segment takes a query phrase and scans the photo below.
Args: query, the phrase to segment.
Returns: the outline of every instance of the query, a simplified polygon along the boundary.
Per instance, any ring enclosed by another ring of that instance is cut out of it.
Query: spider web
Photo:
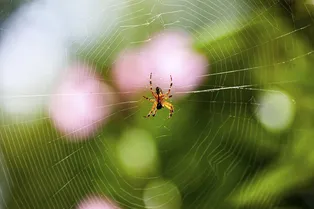
[[[311,23],[301,25],[295,18],[291,1],[276,1],[208,0],[186,1],[151,1],[127,1],[127,6],[117,3],[112,9],[125,9],[125,13],[115,25],[111,25],[105,33],[112,35],[92,45],[87,41],[78,46],[76,52],[82,60],[95,64],[106,82],[114,82],[110,77],[110,64],[114,62],[117,54],[126,47],[139,45],[150,41],[151,36],[158,30],[176,27],[182,28],[192,33],[198,47],[211,59],[208,73],[201,75],[207,79],[197,90],[173,92],[173,98],[180,94],[186,95],[185,99],[172,101],[175,107],[175,112],[171,120],[166,119],[168,112],[164,110],[158,112],[156,117],[142,122],[151,105],[143,99],[123,101],[124,106],[117,102],[112,104],[117,107],[110,116],[110,122],[91,140],[80,143],[72,143],[65,140],[66,136],[59,133],[53,128],[47,115],[43,113],[36,121],[12,122],[2,121],[0,134],[6,169],[2,173],[2,208],[76,208],[79,201],[87,195],[94,194],[102,194],[114,201],[122,208],[145,208],[145,204],[151,200],[149,208],[179,208],[178,203],[183,208],[222,208],[225,200],[237,194],[243,182],[254,182],[257,178],[256,172],[262,169],[280,150],[281,146],[290,138],[270,133],[255,117],[255,110],[262,106],[259,96],[265,94],[281,94],[280,89],[287,89],[294,92],[301,79],[295,74],[297,61],[308,59],[314,50],[298,50],[295,36],[300,36],[311,27]],[[157,147],[157,155],[158,161],[152,171],[145,175],[127,175],[119,163],[119,157],[116,150],[120,146],[121,134],[124,138],[134,130],[145,130],[153,139],[151,143]],[[166,179],[156,186],[163,192],[155,193],[156,187],[146,188],[149,182],[158,182],[158,179]],[[279,12],[289,21],[290,25],[282,27],[282,20],[276,16]],[[302,4],[306,12],[310,16],[306,5]],[[280,69],[280,76],[272,71]],[[265,203],[270,198],[265,194]],[[119,96],[118,92],[112,94]]]

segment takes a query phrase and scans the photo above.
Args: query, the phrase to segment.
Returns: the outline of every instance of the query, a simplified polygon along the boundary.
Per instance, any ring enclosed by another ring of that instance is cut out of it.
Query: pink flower
[[[77,209],[119,209],[119,207],[115,205],[112,201],[106,198],[94,197],[90,197],[85,199],[78,205]]]
[[[82,139],[92,135],[111,112],[110,104],[112,104],[113,100],[112,95],[109,94],[110,88],[98,79],[93,70],[86,66],[85,66],[79,64],[68,69],[64,78],[56,90],[56,94],[53,94],[51,98],[50,109],[50,115],[56,128],[61,132],[67,136],[70,136],[74,139]]]
[[[149,83],[149,70],[147,65],[147,61],[143,59],[144,57],[141,51],[137,49],[129,49],[120,53],[120,54],[115,63],[113,67],[113,73],[114,79],[117,85],[121,92],[125,93],[126,95],[138,93],[136,92],[143,90],[145,86]]]
[[[120,54],[115,63],[113,70],[113,75],[119,89],[123,92],[129,92],[125,95],[134,95],[139,92],[149,88],[149,78],[151,71],[152,73],[153,87],[160,86],[163,90],[165,94],[168,89],[170,84],[170,74],[173,79],[173,92],[181,93],[183,94],[176,94],[174,98],[185,94],[182,92],[195,90],[201,83],[203,79],[202,75],[205,74],[208,66],[208,62],[205,56],[202,55],[193,50],[193,45],[192,38],[182,31],[165,31],[152,37],[151,41],[144,45],[138,49],[130,49]]]

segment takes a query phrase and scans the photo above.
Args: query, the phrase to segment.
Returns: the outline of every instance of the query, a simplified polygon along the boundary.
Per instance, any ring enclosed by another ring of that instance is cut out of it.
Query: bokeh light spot
[[[260,98],[260,104],[258,108],[256,113],[257,117],[266,129],[273,132],[280,131],[287,129],[291,124],[292,120],[294,119],[295,109],[293,101],[286,93],[278,91],[280,92],[268,92],[263,94]]]
[[[181,208],[181,196],[179,191],[176,185],[171,182],[167,180],[159,179],[155,180],[153,180],[148,183],[143,194],[143,198],[146,208],[170,209],[177,209]]]
[[[128,174],[136,176],[145,176],[155,172],[158,164],[158,160],[156,144],[149,133],[143,130],[137,129],[133,129],[125,132],[121,139],[121,140],[118,144],[117,149],[118,157],[122,166]]]

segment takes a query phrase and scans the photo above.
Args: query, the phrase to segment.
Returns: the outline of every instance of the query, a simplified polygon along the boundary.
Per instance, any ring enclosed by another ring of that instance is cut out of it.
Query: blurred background
[[[17,209],[68,209],[72,208],[83,209],[141,208],[172,209],[198,208],[203,209],[263,208],[268,209],[314,209],[314,95],[313,73],[314,1],[274,0],[196,0],[192,1],[167,0],[0,0],[0,164],[0,208]],[[150,86],[150,73],[153,89],[160,87],[165,95],[172,95],[163,109],[156,112]],[[174,109],[172,117],[168,119],[170,103]],[[149,102],[143,96],[152,98]]]

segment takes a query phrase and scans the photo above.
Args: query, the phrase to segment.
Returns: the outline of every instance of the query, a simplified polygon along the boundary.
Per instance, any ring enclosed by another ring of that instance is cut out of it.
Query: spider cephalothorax
[[[154,117],[156,114],[157,110],[161,109],[164,107],[168,108],[170,110],[169,117],[169,118],[172,116],[174,109],[172,104],[166,101],[168,99],[172,97],[172,95],[170,95],[170,93],[172,85],[172,77],[170,76],[171,81],[169,90],[168,91],[166,94],[163,94],[162,89],[158,87],[156,87],[156,91],[154,93],[152,86],[152,72],[150,75],[150,90],[154,98],[153,99],[147,98],[149,97],[143,96],[143,97],[151,102],[153,102],[153,105],[151,110],[147,116],[143,116],[147,118],[148,117],[151,115]]]
[[[163,93],[161,88],[157,87],[156,88],[156,94],[158,95]]]

